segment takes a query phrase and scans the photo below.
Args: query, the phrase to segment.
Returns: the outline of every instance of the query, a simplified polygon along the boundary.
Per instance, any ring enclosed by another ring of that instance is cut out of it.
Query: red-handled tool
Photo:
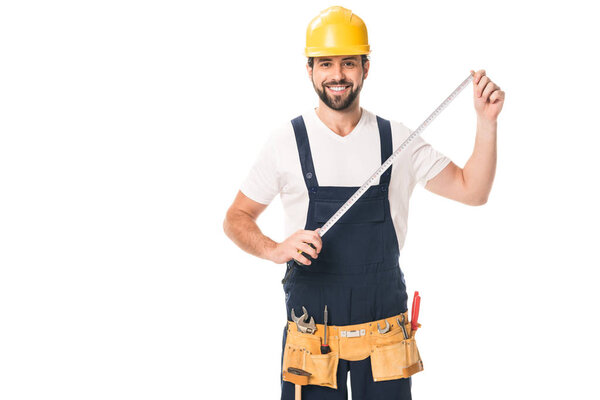
[[[411,321],[412,336],[415,333],[418,328],[418,320],[420,305],[420,301],[421,299],[418,291],[415,291],[413,299]]]

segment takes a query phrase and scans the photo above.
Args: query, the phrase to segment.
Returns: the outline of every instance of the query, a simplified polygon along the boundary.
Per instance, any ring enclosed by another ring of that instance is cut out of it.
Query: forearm
[[[475,204],[484,204],[487,200],[492,187],[495,174],[497,157],[497,121],[490,121],[478,118],[477,125],[475,143],[473,152],[463,169],[464,186]]]
[[[224,232],[234,243],[244,251],[250,254],[261,258],[270,260],[269,256],[277,243],[268,237],[263,235],[256,222],[250,215],[242,211],[236,210],[230,210],[227,214],[223,226]]]

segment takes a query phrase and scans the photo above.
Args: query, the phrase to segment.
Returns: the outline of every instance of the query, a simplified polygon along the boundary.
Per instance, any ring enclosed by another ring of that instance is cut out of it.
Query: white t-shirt
[[[352,132],[344,137],[338,135],[331,130],[319,119],[314,109],[302,114],[306,127],[317,180],[320,186],[361,186],[382,163],[381,157],[380,140],[376,116],[363,108],[361,119]],[[301,229],[305,228],[309,202],[309,195],[303,176],[292,123],[288,122],[273,132],[240,188],[241,192],[252,200],[264,204],[269,204],[277,194],[280,194],[285,216],[284,220],[286,237]],[[436,150],[421,137],[416,137],[393,163],[389,191],[390,210],[400,250],[405,240],[410,196],[417,181],[423,186],[447,166],[451,160]],[[391,121],[393,152],[413,132],[401,123]]]

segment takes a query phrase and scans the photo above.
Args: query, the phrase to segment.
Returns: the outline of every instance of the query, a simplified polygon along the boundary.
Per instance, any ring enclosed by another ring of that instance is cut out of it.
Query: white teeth
[[[331,90],[336,91],[341,91],[347,88],[344,86],[336,86],[334,87],[329,87]]]

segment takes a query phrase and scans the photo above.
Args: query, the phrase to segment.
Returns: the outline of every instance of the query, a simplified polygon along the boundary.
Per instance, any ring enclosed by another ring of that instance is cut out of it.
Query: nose
[[[339,64],[334,64],[332,69],[331,70],[331,79],[334,80],[339,81],[343,80],[344,76],[342,67],[341,63]]]

